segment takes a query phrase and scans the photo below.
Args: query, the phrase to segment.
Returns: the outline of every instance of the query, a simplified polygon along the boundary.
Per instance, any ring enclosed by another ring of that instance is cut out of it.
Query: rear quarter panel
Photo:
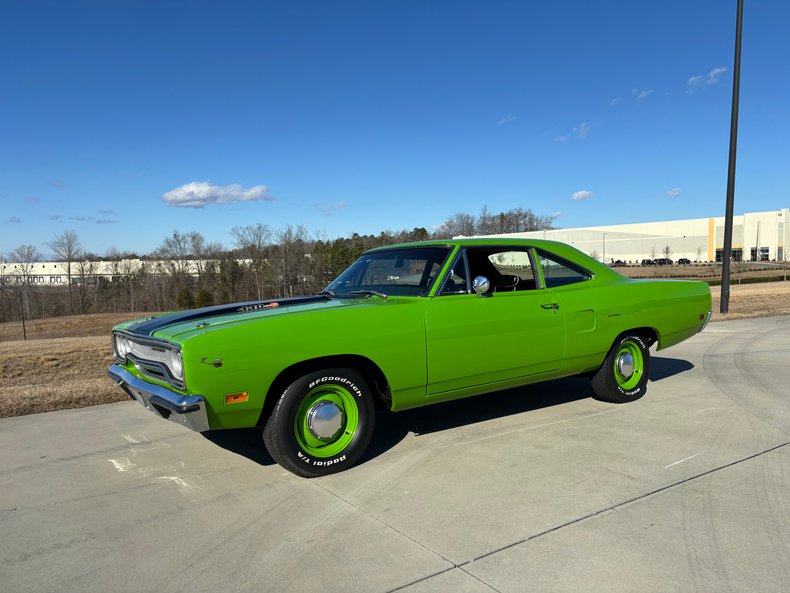
[[[657,336],[659,350],[669,347],[697,333],[704,324],[711,307],[710,289],[705,282],[662,280],[650,280],[646,281],[623,278],[600,281],[594,278],[589,285],[584,283],[553,289],[559,298],[566,313],[566,369],[582,372],[595,369],[599,366],[617,336],[627,331],[640,328],[650,328]]]

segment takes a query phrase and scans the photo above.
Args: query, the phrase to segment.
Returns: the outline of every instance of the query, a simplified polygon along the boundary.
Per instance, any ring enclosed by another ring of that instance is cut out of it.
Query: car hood
[[[333,299],[323,296],[309,296],[246,302],[202,308],[140,319],[119,325],[114,328],[131,334],[146,337],[154,337],[178,342],[193,334],[197,334],[226,325],[241,323],[270,317],[343,307],[369,306],[388,302],[382,299],[374,298]]]

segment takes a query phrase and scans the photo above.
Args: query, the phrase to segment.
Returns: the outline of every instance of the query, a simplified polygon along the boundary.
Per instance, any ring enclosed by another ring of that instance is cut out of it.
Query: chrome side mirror
[[[489,292],[490,286],[490,281],[484,276],[476,276],[473,281],[472,287],[479,297],[485,296],[485,294]]]

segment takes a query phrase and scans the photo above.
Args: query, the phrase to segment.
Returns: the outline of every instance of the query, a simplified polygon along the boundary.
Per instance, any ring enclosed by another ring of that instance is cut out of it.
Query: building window
[[[738,262],[743,261],[743,248],[735,248],[731,250],[731,261],[735,261]],[[715,261],[720,264],[723,260],[723,249],[716,249]]]

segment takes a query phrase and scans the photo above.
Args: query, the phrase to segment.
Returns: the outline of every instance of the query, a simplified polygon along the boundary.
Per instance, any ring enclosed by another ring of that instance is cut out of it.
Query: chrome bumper
[[[108,370],[109,377],[119,385],[129,396],[137,401],[154,414],[195,431],[200,432],[209,430],[205,399],[198,395],[188,396],[182,395],[161,386],[144,381],[136,377],[118,365],[112,365]]]
[[[703,324],[700,328],[697,333],[699,333],[703,331],[706,327],[710,321],[712,315],[712,311],[709,311]]]

